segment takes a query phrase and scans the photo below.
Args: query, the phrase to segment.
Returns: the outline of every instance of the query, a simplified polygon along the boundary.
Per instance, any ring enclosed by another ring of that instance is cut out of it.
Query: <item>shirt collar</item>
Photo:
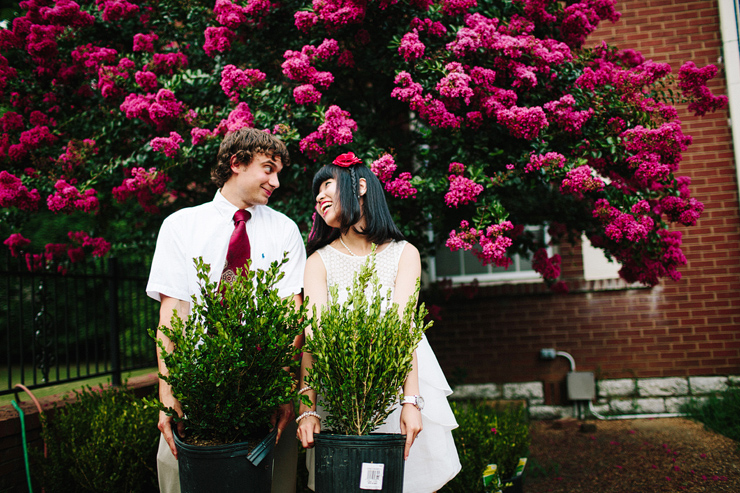
[[[219,213],[230,220],[233,218],[234,214],[239,208],[233,204],[229,201],[222,195],[220,189],[216,193],[213,201],[216,208]],[[248,211],[254,216],[256,206],[252,206],[245,209]]]

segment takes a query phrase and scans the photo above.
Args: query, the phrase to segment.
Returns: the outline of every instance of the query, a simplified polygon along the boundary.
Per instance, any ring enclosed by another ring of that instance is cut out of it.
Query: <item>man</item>
[[[204,261],[212,266],[211,275],[216,282],[221,276],[232,236],[235,232],[234,214],[239,210],[247,210],[251,215],[246,224],[252,269],[267,269],[272,262],[282,260],[284,251],[288,251],[289,261],[284,267],[285,276],[277,285],[281,297],[294,296],[300,304],[306,256],[302,238],[296,224],[286,216],[266,206],[270,197],[279,186],[278,174],[289,162],[289,154],[284,144],[269,133],[250,128],[244,128],[227,135],[221,144],[212,177],[219,189],[213,201],[174,213],[163,222],[158,238],[147,287],[147,294],[161,303],[159,324],[170,327],[174,310],[183,319],[189,314],[191,296],[200,292],[193,259],[202,256]],[[290,438],[295,432],[293,404],[286,404],[277,410],[278,444],[275,450],[275,469],[273,475],[273,492],[295,491],[297,448]],[[180,493],[177,454],[172,433],[173,417],[161,412],[158,427],[161,432],[159,452],[157,457],[160,491],[168,493]],[[181,414],[181,409],[168,384],[159,379],[159,396],[162,403]],[[163,375],[168,371],[158,351],[158,368]],[[157,337],[171,350],[170,340],[158,330]],[[288,439],[280,439],[289,424],[292,428],[286,431]],[[183,431],[183,423],[178,423],[178,431]]]

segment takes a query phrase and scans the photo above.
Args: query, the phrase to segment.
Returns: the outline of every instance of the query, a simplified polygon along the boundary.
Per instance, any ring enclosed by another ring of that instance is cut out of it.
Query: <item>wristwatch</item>
[[[424,400],[422,396],[418,395],[414,395],[412,396],[404,396],[401,402],[402,405],[407,404],[412,404],[420,411],[424,408]]]

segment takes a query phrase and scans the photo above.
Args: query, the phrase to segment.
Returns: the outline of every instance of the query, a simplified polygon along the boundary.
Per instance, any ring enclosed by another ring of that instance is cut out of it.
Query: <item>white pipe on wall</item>
[[[599,413],[594,409],[592,401],[589,401],[589,410],[593,416],[600,420],[621,420],[634,419],[657,418],[684,417],[688,415],[684,413],[663,413],[641,414],[617,415],[603,415]]]

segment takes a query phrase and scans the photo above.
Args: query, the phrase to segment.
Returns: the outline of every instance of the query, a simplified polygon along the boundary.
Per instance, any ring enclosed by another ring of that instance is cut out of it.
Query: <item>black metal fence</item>
[[[121,384],[121,372],[156,366],[155,345],[147,330],[157,326],[159,305],[145,295],[147,266],[142,263],[123,264],[116,259],[94,260],[65,274],[44,268],[31,273],[23,260],[0,252],[0,344],[6,345],[1,354],[5,359],[0,366],[0,395],[12,393],[15,384],[20,383],[32,389],[110,374],[112,384]]]

